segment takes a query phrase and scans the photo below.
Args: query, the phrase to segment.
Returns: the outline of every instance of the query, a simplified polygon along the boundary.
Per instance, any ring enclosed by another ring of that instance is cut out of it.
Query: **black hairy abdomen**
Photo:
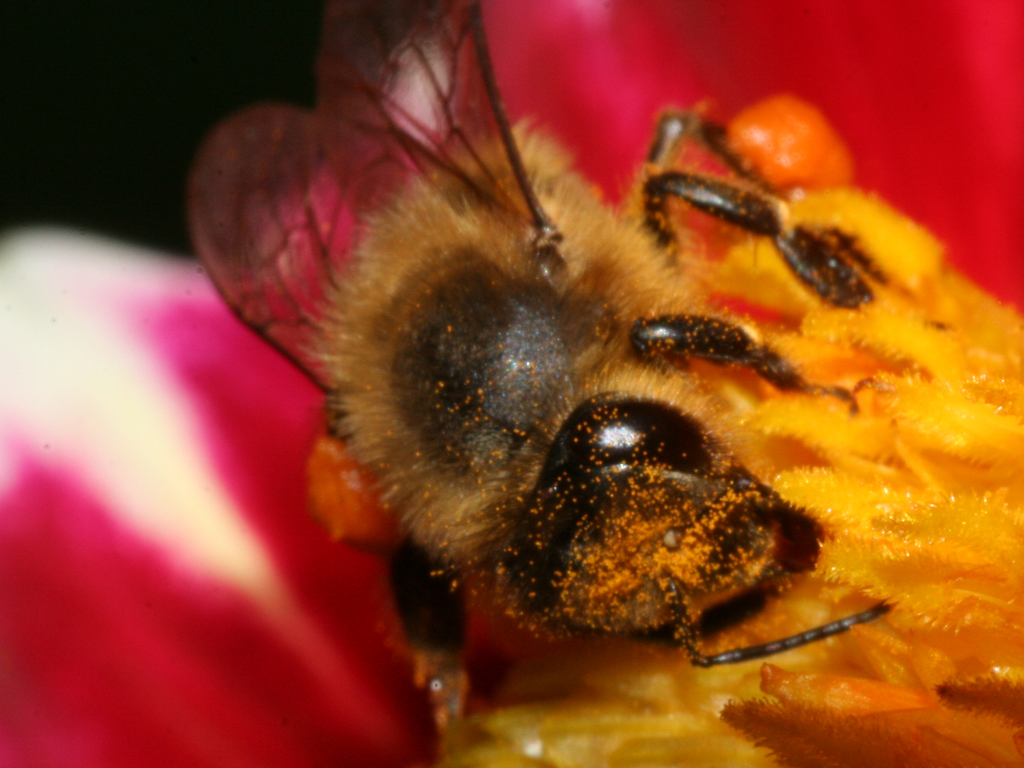
[[[414,311],[409,314],[392,370],[393,384],[406,425],[432,453],[448,465],[480,469],[491,463],[505,461],[530,439],[539,423],[568,395],[573,348],[566,332],[564,303],[553,288],[541,279],[531,280],[509,276],[489,261],[467,259],[467,263],[435,278],[415,290]]]

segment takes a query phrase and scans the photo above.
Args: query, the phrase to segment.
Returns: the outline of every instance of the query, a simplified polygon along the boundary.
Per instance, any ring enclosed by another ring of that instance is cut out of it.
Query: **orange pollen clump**
[[[817,108],[791,95],[778,95],[764,100],[742,111],[728,124],[727,133],[731,148],[751,162],[763,177],[776,187],[784,190],[790,188],[817,189],[845,186],[852,184],[854,174],[852,157],[844,142]]]
[[[366,469],[352,458],[343,442],[326,434],[318,436],[307,463],[307,473],[311,515],[328,529],[332,537],[363,550],[380,553],[390,553],[399,542],[395,519],[381,508],[374,491],[374,481]]]

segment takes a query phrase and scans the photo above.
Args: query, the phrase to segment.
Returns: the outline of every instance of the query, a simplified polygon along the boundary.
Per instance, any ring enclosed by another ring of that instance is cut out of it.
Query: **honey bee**
[[[855,308],[872,300],[872,281],[884,279],[845,233],[788,224],[784,199],[727,145],[722,129],[692,113],[668,112],[660,118],[631,207],[618,213],[600,201],[557,145],[535,132],[511,128],[494,82],[479,5],[471,0],[332,1],[328,4],[315,112],[274,104],[251,107],[217,127],[200,152],[189,184],[193,243],[222,295],[237,315],[303,370],[325,392],[328,429],[375,478],[382,503],[396,518],[403,539],[391,558],[395,599],[441,720],[460,713],[466,684],[459,665],[466,586],[538,634],[561,636],[605,636],[674,642],[700,666],[757,658],[843,631],[884,612],[884,605],[784,639],[710,656],[700,649],[709,624],[739,621],[792,576],[813,568],[823,531],[806,512],[784,501],[752,468],[745,442],[716,396],[685,365],[690,358],[749,370],[776,388],[853,400],[845,391],[815,386],[746,328],[709,305],[689,271],[687,249],[668,204],[683,204],[746,232],[769,236],[807,289],[828,305]],[[723,175],[678,171],[673,163],[683,143],[694,144],[726,170]]]

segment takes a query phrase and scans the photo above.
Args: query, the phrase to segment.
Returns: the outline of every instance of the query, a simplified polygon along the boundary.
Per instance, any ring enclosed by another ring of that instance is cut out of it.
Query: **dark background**
[[[180,0],[150,3],[129,0],[0,0],[0,230],[19,224],[63,224],[181,253],[189,252],[184,220],[184,182],[191,159],[204,134],[218,119],[251,102],[272,98],[311,105],[314,91],[313,70],[323,0]]]

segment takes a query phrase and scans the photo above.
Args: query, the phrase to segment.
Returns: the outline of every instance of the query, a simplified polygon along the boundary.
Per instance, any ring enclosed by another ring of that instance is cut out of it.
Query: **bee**
[[[252,107],[217,127],[200,151],[190,182],[190,218],[195,247],[224,299],[237,315],[307,374],[325,392],[327,429],[374,478],[382,504],[396,516],[402,540],[391,557],[395,600],[441,721],[460,713],[466,684],[458,659],[463,639],[463,591],[471,591],[539,635],[606,636],[674,643],[700,667],[757,658],[828,636],[883,614],[885,604],[795,636],[709,656],[700,649],[710,624],[737,622],[795,575],[813,569],[823,531],[806,512],[784,501],[752,468],[755,462],[720,399],[685,365],[690,360],[747,369],[777,389],[852,400],[846,391],[815,386],[746,327],[710,306],[692,275],[687,247],[669,207],[682,204],[745,232],[769,236],[808,291],[828,305],[855,308],[872,300],[872,281],[881,279],[851,236],[789,224],[783,199],[727,144],[722,129],[692,113],[667,112],[658,123],[631,208],[618,213],[600,201],[557,145],[535,132],[511,128],[496,87],[478,3],[471,0],[333,0],[327,6],[314,112],[274,103]],[[697,145],[727,171],[724,175],[679,171],[673,163],[684,143]]]

